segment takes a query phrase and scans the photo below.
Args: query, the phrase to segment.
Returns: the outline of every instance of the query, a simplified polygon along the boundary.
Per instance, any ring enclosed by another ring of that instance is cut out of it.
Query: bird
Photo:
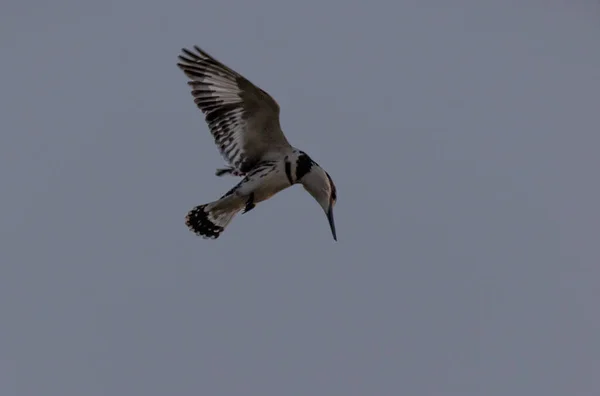
[[[185,218],[185,224],[193,233],[205,239],[217,239],[239,212],[246,213],[255,208],[256,204],[272,197],[279,192],[298,183],[318,202],[326,215],[334,241],[337,241],[333,210],[337,200],[336,186],[328,173],[303,151],[292,146],[283,133],[280,122],[280,108],[277,102],[266,92],[194,44],[193,49],[182,48],[177,65],[187,77],[189,86],[196,105],[201,111],[220,153],[227,163],[228,167],[216,169],[216,176],[232,175],[243,179],[218,199],[208,203],[196,206],[188,212]]]

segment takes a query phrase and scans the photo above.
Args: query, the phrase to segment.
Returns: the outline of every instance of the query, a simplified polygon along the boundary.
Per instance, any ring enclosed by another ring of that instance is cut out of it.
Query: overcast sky
[[[600,4],[590,0],[448,0],[158,1],[4,0],[0,17],[1,72],[0,79],[0,172],[2,204],[0,208],[0,395],[5,396],[311,395],[504,396],[595,396],[600,394],[600,210]],[[237,182],[234,177],[215,178],[214,170],[224,165],[176,62],[179,49],[197,44],[271,94],[280,103],[282,126],[292,144],[308,153],[331,174],[338,188],[336,215],[339,242],[333,242],[323,210],[300,186],[288,189],[234,221],[217,241],[204,241],[186,230],[183,216],[193,207],[219,197]]]

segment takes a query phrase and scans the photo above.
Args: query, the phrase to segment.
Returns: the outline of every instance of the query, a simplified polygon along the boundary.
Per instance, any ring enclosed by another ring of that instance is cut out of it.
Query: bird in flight
[[[321,206],[327,216],[334,240],[337,240],[333,211],[337,199],[335,186],[329,174],[304,152],[291,146],[281,129],[279,117],[280,109],[276,101],[266,92],[195,45],[194,50],[182,49],[178,65],[189,79],[188,84],[197,107],[203,112],[210,131],[221,154],[230,166],[216,170],[217,177],[228,174],[243,178],[240,182],[220,198],[212,202],[197,206],[187,213],[186,224],[190,230],[199,236],[209,239],[217,239],[238,212],[245,213],[253,209],[257,203],[268,199],[277,193],[295,184],[301,184]]]

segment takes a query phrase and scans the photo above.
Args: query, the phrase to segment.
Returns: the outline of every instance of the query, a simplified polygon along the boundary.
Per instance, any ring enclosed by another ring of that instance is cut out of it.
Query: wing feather
[[[220,62],[198,47],[194,46],[195,52],[184,48],[180,56],[178,65],[189,79],[188,84],[191,88],[191,93],[198,108],[203,112],[210,131],[221,154],[237,172],[245,173],[261,160],[267,152],[290,146],[281,129],[279,119],[279,107],[275,100],[267,93],[236,72]]]

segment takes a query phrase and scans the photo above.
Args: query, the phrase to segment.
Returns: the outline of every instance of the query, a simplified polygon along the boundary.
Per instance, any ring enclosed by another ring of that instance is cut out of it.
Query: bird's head
[[[303,175],[299,175],[302,171],[303,167],[301,163],[298,164],[297,170],[298,179],[306,190],[307,190],[320,205],[326,214],[328,219],[334,240],[337,240],[336,232],[333,213],[333,207],[335,206],[337,199],[337,194],[335,184],[327,172],[312,160],[309,167],[304,167],[306,171]]]

